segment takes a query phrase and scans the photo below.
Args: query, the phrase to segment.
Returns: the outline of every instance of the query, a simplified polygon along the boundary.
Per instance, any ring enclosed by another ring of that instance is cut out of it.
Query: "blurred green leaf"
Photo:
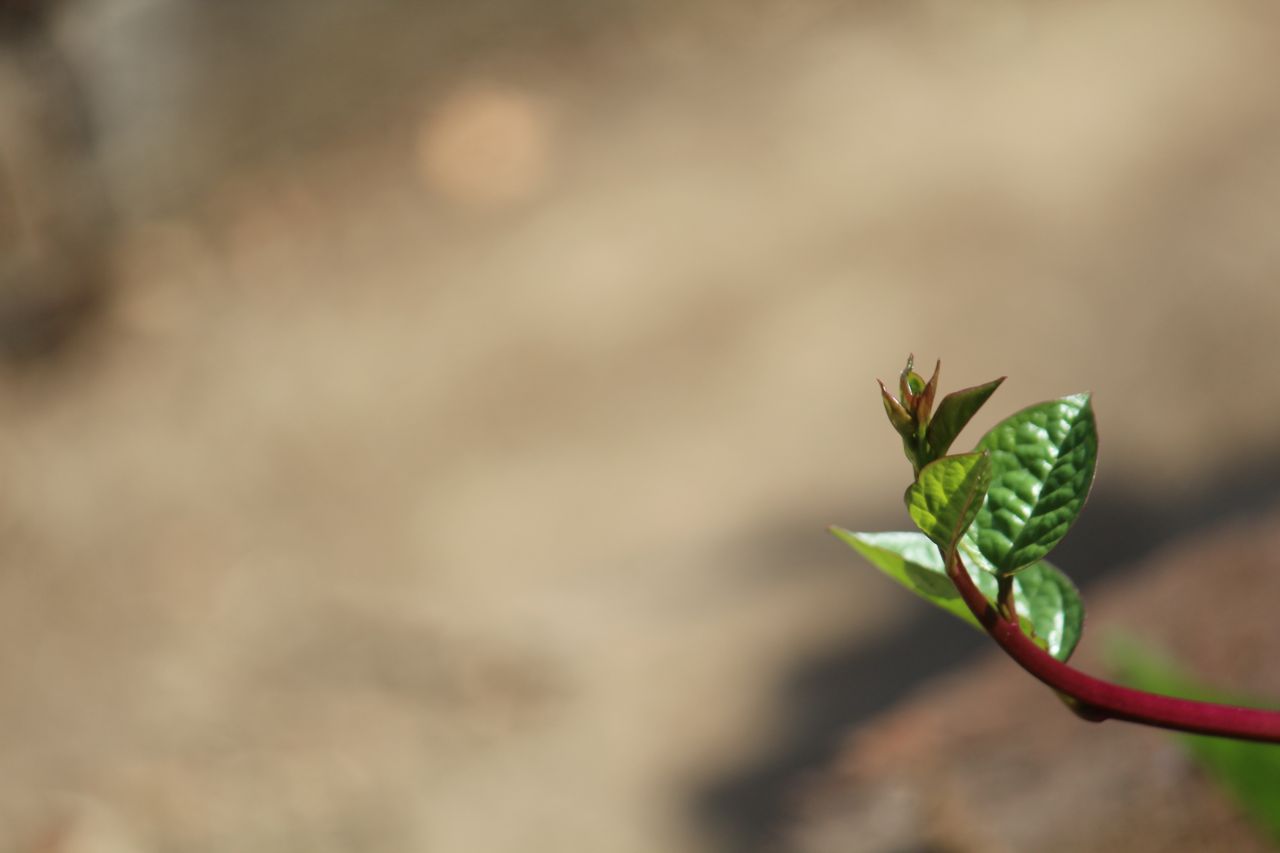
[[[924,534],[915,532],[857,533],[833,526],[832,532],[889,577],[921,597],[975,627],[981,628],[946,573],[939,550]],[[1083,606],[1074,585],[1057,569],[1046,562],[1039,562],[1014,577],[1014,598],[1024,632],[1035,639],[1052,655],[1062,661],[1069,659],[1079,640],[1084,622]],[[987,599],[994,604],[997,588],[996,577],[978,568],[962,549],[961,556],[969,575]]]
[[[952,392],[943,397],[928,426],[926,444],[932,457],[937,458],[945,455],[956,438],[973,416],[1000,385],[1004,380],[1004,376],[988,383]]]
[[[1188,750],[1231,795],[1241,807],[1276,843],[1280,844],[1280,745],[1259,743],[1198,735],[1175,735]],[[1110,665],[1120,679],[1138,689],[1184,698],[1244,705],[1258,705],[1207,689],[1193,681],[1173,664],[1129,639],[1115,639],[1107,644],[1107,657]]]
[[[988,451],[991,457],[991,480],[986,500],[965,537],[987,568],[999,574],[1013,574],[1043,558],[1062,539],[1079,514],[1087,498],[1094,475],[1098,445],[1095,421],[1088,394],[1079,394],[1028,407],[998,424],[981,439],[976,449]]]
[[[952,549],[968,527],[982,505],[990,480],[991,464],[987,452],[977,452],[934,460],[922,469],[916,481],[907,491],[905,497],[909,513],[922,532],[946,551]]]

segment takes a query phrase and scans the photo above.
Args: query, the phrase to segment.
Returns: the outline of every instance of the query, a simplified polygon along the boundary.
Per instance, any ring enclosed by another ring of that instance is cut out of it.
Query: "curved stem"
[[[971,611],[995,642],[1017,663],[1042,682],[1075,701],[1077,713],[1089,720],[1115,719],[1174,730],[1246,740],[1280,743],[1280,712],[1180,699],[1128,688],[1090,676],[1054,658],[1025,636],[1016,623],[1005,618],[987,600],[972,581],[957,554],[954,550],[945,556],[948,575]]]

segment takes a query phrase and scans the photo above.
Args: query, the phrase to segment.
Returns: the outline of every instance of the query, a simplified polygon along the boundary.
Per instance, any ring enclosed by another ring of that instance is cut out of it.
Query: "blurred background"
[[[941,357],[943,391],[1010,375],[959,447],[1017,406],[1091,388],[1103,440],[1096,494],[1057,562],[1084,585],[1186,533],[1265,507],[1280,492],[1280,361],[1271,345],[1280,306],[1280,9],[1255,0],[1152,2],[694,2],[231,0],[2,0],[0,81],[0,849],[36,853],[358,851],[749,851],[782,848],[798,794],[863,723],[984,648],[981,637],[892,587],[825,533],[825,526],[900,529],[909,472],[873,381],[894,378],[911,350],[925,366]]]

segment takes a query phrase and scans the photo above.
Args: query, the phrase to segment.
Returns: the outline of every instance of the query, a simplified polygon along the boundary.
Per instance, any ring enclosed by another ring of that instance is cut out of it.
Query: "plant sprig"
[[[1056,691],[1076,714],[1093,722],[1115,719],[1194,733],[1280,743],[1280,712],[1182,699],[1140,691],[1089,676],[1067,664],[1083,631],[1084,608],[1078,592],[1066,576],[1044,559],[1071,528],[1086,503],[1096,468],[1098,441],[1090,394],[1077,394],[1028,407],[994,426],[970,453],[947,455],[955,438],[1005,378],[947,394],[933,411],[941,362],[927,381],[915,372],[911,356],[899,379],[899,398],[879,383],[886,414],[900,437],[915,478],[903,497],[919,533],[855,533],[833,526],[833,532],[891,578],[927,600],[982,629],[1020,666]]]

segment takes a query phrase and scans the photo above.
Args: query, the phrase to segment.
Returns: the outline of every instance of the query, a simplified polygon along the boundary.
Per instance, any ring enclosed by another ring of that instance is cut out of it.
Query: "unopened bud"
[[[916,430],[916,423],[910,412],[896,399],[889,393],[881,380],[876,380],[879,384],[886,413],[895,430],[905,439],[913,435]]]

